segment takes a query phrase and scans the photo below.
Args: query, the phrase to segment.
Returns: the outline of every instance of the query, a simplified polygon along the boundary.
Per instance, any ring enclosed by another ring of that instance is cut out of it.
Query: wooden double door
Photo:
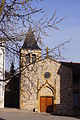
[[[53,112],[53,107],[54,109],[53,102],[53,97],[51,96],[41,96],[40,99],[40,112],[45,112],[49,113]]]

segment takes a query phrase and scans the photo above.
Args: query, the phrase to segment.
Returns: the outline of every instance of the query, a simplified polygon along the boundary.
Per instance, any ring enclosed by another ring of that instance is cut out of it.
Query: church
[[[44,112],[58,114],[65,114],[70,115],[74,113],[75,112],[80,112],[80,63],[75,63],[69,62],[71,63],[65,62],[60,62],[56,61],[49,56],[48,53],[48,47],[47,50],[46,57],[44,58],[41,57],[41,50],[38,45],[36,40],[35,39],[34,34],[31,28],[30,27],[27,33],[26,38],[22,47],[20,51],[20,90],[19,103],[20,109],[22,109],[30,111]]]

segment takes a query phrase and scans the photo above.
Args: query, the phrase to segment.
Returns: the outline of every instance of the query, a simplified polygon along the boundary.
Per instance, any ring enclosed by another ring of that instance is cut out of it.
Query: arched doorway
[[[48,86],[46,86],[42,88],[41,89],[39,92],[39,111],[42,112],[52,113],[54,110],[54,90]]]

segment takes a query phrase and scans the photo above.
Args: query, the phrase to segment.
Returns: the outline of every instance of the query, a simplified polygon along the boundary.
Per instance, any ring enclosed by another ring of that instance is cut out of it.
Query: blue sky
[[[46,37],[44,41],[45,45],[48,46],[50,47],[48,48],[52,48],[54,47],[60,43],[65,42],[63,41],[71,40],[71,42],[66,45],[65,46],[65,51],[63,51],[63,58],[64,56],[66,61],[80,62],[80,0],[44,0],[43,5],[47,6],[45,8],[47,16],[50,16],[56,8],[57,14],[57,16],[60,18],[65,17],[64,21],[62,22],[58,25],[61,30],[62,31],[51,31],[52,36],[50,37]]]

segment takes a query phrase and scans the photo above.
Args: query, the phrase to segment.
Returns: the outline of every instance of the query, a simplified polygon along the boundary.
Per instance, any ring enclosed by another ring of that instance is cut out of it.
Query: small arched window
[[[30,53],[28,54],[26,54],[26,62],[30,63]]]
[[[32,54],[32,62],[36,62],[36,55],[34,54]]]

